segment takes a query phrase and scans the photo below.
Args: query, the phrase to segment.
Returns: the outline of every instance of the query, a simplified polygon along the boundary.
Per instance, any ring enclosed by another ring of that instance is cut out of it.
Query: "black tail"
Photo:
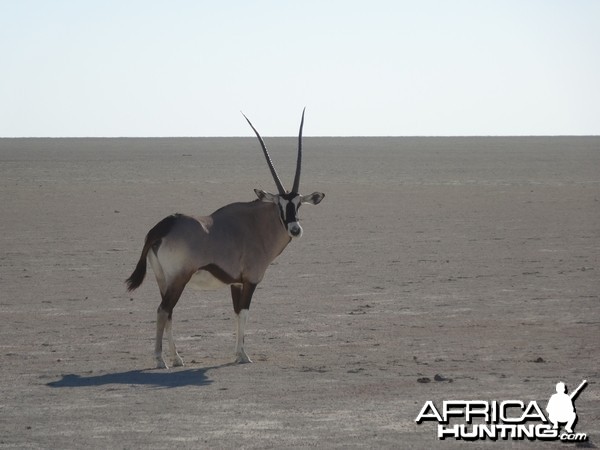
[[[146,237],[144,246],[139,260],[134,271],[126,281],[128,291],[132,291],[138,288],[142,283],[145,277],[147,268],[147,257],[148,253],[152,247],[157,248],[161,241],[170,231],[180,214],[176,214],[167,217],[152,228],[148,233]]]
[[[132,291],[138,288],[142,283],[145,277],[146,271],[147,262],[146,260],[149,247],[144,246],[141,256],[137,264],[135,269],[131,275],[126,281],[128,291]]]

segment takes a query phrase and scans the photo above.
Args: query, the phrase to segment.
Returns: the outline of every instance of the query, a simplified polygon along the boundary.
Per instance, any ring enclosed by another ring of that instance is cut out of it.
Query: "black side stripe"
[[[208,272],[217,279],[221,282],[225,284],[237,284],[242,282],[242,280],[231,276],[227,272],[217,265],[212,263],[199,268],[198,270],[204,270]]]

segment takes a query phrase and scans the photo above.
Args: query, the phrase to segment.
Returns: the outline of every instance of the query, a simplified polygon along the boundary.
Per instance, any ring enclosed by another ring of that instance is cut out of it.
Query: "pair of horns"
[[[247,117],[242,112],[242,114],[249,124],[255,133],[259,141],[265,156],[268,165],[280,195],[286,194],[287,193],[275,169],[263,139]],[[298,193],[300,179],[302,156],[302,135],[305,107],[302,113],[298,142],[298,150],[296,170],[292,190],[289,192]]]

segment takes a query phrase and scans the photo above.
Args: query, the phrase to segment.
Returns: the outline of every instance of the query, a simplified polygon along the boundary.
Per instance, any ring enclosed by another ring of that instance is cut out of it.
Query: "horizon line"
[[[530,137],[600,137],[600,134],[508,134],[468,135],[463,135],[329,135],[303,136],[303,138],[384,138],[514,138],[519,137],[523,138]],[[250,135],[238,136],[226,136],[222,135],[204,136],[180,135],[175,135],[171,136],[0,136],[0,140],[3,139],[203,139],[208,138],[229,139],[254,138]],[[271,135],[265,135],[264,138],[297,138],[297,136]]]

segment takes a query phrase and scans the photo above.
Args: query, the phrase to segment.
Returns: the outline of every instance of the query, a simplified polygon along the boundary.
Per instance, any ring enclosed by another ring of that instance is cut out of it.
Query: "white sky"
[[[0,137],[23,136],[249,136],[253,134],[239,111],[246,113],[264,136],[296,136],[302,107],[307,106],[305,135],[343,136],[466,135],[600,135],[600,0],[496,0],[335,1],[321,0],[274,1],[30,0],[0,0]]]

